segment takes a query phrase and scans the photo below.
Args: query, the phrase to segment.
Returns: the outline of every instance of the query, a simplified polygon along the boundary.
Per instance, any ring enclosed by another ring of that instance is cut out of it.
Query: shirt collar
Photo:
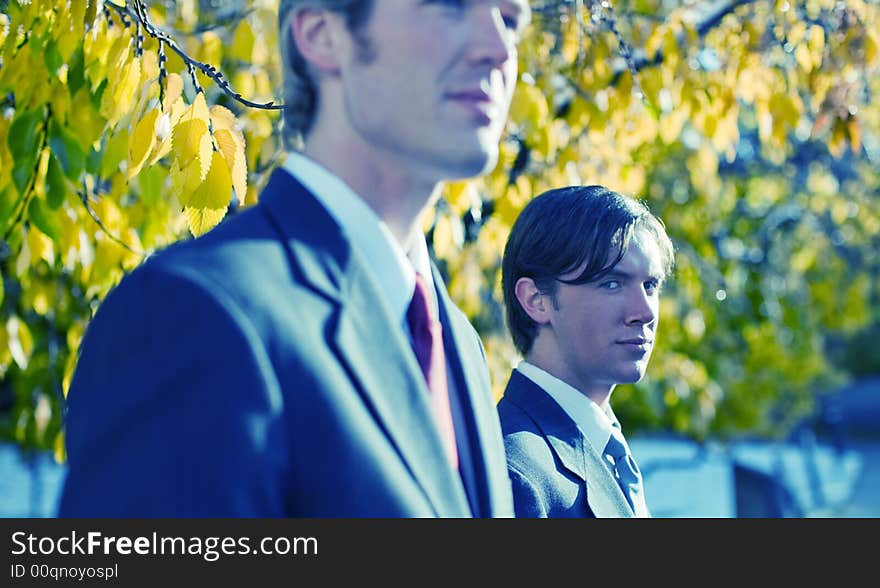
[[[431,272],[430,259],[424,237],[420,235],[413,238],[409,252],[405,251],[373,209],[340,178],[313,160],[298,152],[289,151],[282,167],[301,182],[323,205],[348,237],[353,249],[359,251],[365,261],[366,270],[373,279],[393,316],[406,325],[406,314],[415,286],[415,272],[419,273],[425,278],[432,300],[435,319],[438,315],[436,296]]]
[[[526,361],[521,361],[516,369],[523,375],[547,392],[573,421],[598,453],[602,454],[610,438],[612,427],[619,425],[610,406],[601,407],[590,398],[573,387],[542,369]]]

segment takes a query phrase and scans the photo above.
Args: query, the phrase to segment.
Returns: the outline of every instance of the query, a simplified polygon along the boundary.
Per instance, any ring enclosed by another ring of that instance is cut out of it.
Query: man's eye
[[[645,288],[646,292],[651,293],[659,292],[660,286],[659,282],[655,281],[649,281],[645,283]]]
[[[518,31],[520,24],[519,18],[516,15],[508,14],[506,15],[502,15],[503,22],[508,29],[512,31]]]
[[[612,290],[620,288],[620,282],[616,280],[610,280],[603,282],[600,286],[605,289]]]

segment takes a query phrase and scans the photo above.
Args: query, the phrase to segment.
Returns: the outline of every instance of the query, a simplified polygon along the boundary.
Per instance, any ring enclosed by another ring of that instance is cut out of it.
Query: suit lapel
[[[586,483],[588,504],[595,517],[634,517],[633,512],[615,479],[603,462],[601,456],[565,411],[540,387],[518,371],[514,369],[504,397],[525,411],[539,427],[548,443],[564,467]]]
[[[472,458],[478,497],[479,511],[478,516],[512,516],[512,507],[508,475],[506,471],[503,444],[495,406],[492,399],[491,386],[484,352],[470,324],[451,300],[437,268],[432,264],[433,277],[437,291],[442,323],[449,328],[444,328],[444,347],[452,365],[457,389],[462,403]]]
[[[358,385],[359,391],[414,478],[419,484],[439,516],[469,516],[470,510],[457,473],[453,472],[444,452],[442,440],[428,401],[428,391],[415,358],[409,351],[409,344],[396,320],[390,317],[379,290],[370,278],[358,253],[352,249],[343,233],[320,203],[286,172],[277,169],[260,198],[271,219],[285,238],[303,282],[334,301],[338,311],[329,327],[329,342]]]

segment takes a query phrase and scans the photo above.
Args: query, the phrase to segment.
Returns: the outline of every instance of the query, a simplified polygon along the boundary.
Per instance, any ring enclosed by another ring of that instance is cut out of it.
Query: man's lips
[[[616,341],[617,344],[629,351],[640,354],[646,354],[651,350],[653,341],[642,337],[634,337]]]
[[[463,89],[445,93],[446,100],[456,104],[470,113],[480,124],[488,124],[500,115],[500,107],[497,101],[492,99],[491,95],[481,89]]]
[[[474,89],[476,90],[462,90],[450,92],[446,94],[447,98],[452,100],[465,102],[482,103],[490,104],[494,102],[490,96],[485,91]]]

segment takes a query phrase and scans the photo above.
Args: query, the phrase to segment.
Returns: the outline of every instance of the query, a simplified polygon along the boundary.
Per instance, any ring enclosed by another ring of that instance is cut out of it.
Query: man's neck
[[[614,386],[604,385],[589,385],[584,382],[565,366],[560,357],[551,354],[543,353],[533,347],[532,351],[524,358],[529,363],[541,369],[572,387],[601,407],[606,406],[610,399]]]
[[[420,233],[422,215],[427,208],[433,205],[439,192],[439,183],[418,179],[415,174],[406,172],[403,165],[383,158],[381,153],[365,145],[348,141],[332,141],[333,137],[319,136],[307,141],[303,154],[320,164],[347,184],[360,197],[365,201],[385,224],[404,249],[408,250],[414,236]]]

